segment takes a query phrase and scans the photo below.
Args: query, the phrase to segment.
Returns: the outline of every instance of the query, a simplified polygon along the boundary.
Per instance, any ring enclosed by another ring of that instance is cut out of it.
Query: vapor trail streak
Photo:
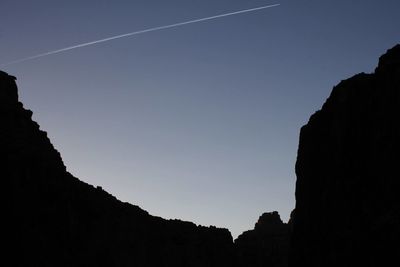
[[[173,24],[151,28],[143,30],[128,33],[110,37],[102,39],[71,46],[56,50],[24,58],[9,62],[8,63],[0,64],[0,66],[5,66],[22,62],[46,56],[60,53],[78,48],[84,47],[117,39],[145,33],[155,31],[181,26],[189,24],[201,22],[215,19],[234,15],[251,12],[264,9],[275,7],[281,4],[273,4],[265,6],[243,10],[222,14],[209,17],[192,20]]]

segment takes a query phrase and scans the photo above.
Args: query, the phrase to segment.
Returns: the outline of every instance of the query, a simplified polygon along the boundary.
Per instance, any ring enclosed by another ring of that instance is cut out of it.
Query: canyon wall
[[[391,262],[397,262],[400,254],[400,77],[400,45],[397,45],[380,58],[379,64],[374,73],[370,74],[361,73],[341,82],[335,87],[321,110],[312,115],[308,123],[301,130],[296,167],[297,180],[296,187],[296,206],[293,227],[290,267],[364,266],[383,266]]]

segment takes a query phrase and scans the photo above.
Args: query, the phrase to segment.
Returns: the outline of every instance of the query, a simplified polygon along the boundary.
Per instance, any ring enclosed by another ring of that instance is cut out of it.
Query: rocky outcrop
[[[67,172],[59,153],[54,149],[47,136],[31,118],[32,112],[23,108],[18,99],[17,87],[13,76],[0,71],[0,152],[2,189],[6,204],[2,218],[6,222],[5,233],[2,240],[6,247],[3,251],[3,263],[9,266],[155,266],[232,266],[233,240],[228,230],[211,227],[197,226],[193,223],[176,220],[166,220],[150,215],[139,207],[121,202],[100,188],[96,188],[77,179]]]
[[[236,261],[237,267],[244,267],[248,266],[257,267],[284,267],[288,266],[289,245],[290,237],[290,225],[283,223],[277,211],[269,213],[265,213],[260,217],[253,230],[246,231],[235,240],[236,254]]]
[[[397,45],[380,58],[378,67],[372,75],[362,73],[340,83],[335,87],[321,110],[312,115],[308,123],[301,130],[296,169],[297,178],[296,191],[296,211],[293,224],[292,248],[290,266],[324,267],[337,266],[388,266],[389,262],[396,263],[400,254],[400,71],[400,45]]]

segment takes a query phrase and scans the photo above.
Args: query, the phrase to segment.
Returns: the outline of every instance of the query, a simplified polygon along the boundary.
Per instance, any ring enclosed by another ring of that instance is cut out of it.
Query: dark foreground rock
[[[2,263],[6,266],[60,266],[194,266],[232,266],[233,240],[228,230],[211,227],[197,226],[193,223],[176,220],[166,220],[153,216],[136,206],[121,202],[100,188],[96,188],[77,179],[67,172],[59,153],[54,149],[45,132],[41,131],[38,124],[31,120],[32,112],[23,108],[18,99],[17,88],[13,77],[0,71],[0,150],[2,193],[5,199],[2,218],[6,225],[2,240],[4,246]]]
[[[294,267],[367,266],[387,266],[398,265],[400,252],[400,76],[400,44],[380,58],[379,65],[373,74],[359,74],[342,82],[335,87],[321,110],[315,113],[301,130],[296,169],[297,178],[296,191],[296,213],[293,226],[292,247],[290,266]]]
[[[277,211],[269,213],[264,213],[259,219],[255,226],[254,230],[250,230],[243,233],[235,240],[236,252],[236,256],[237,258],[236,263],[238,267],[244,267],[248,266],[257,267],[284,267],[288,266],[289,247],[290,235],[290,225],[282,222],[282,221]]]

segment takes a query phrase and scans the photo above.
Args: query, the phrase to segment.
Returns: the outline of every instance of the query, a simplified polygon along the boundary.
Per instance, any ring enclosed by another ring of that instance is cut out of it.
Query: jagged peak
[[[267,212],[262,214],[259,218],[256,224],[254,229],[257,230],[268,229],[273,228],[277,226],[279,227],[284,224],[283,223],[278,212],[276,211],[272,211],[274,212]]]
[[[1,78],[6,77],[10,78],[14,80],[16,80],[16,77],[8,74],[9,73],[0,70],[0,76]]]
[[[4,88],[0,91],[0,101],[1,107],[9,107],[10,105],[14,105],[19,102],[18,101],[18,93],[17,86],[15,81],[16,79],[17,78],[5,72],[1,71],[0,72],[0,88]]]
[[[389,49],[386,53],[379,58],[379,62],[378,66],[375,71],[377,73],[387,73],[387,72],[391,73],[396,71],[399,72],[400,70],[400,44],[396,44],[393,48]]]

